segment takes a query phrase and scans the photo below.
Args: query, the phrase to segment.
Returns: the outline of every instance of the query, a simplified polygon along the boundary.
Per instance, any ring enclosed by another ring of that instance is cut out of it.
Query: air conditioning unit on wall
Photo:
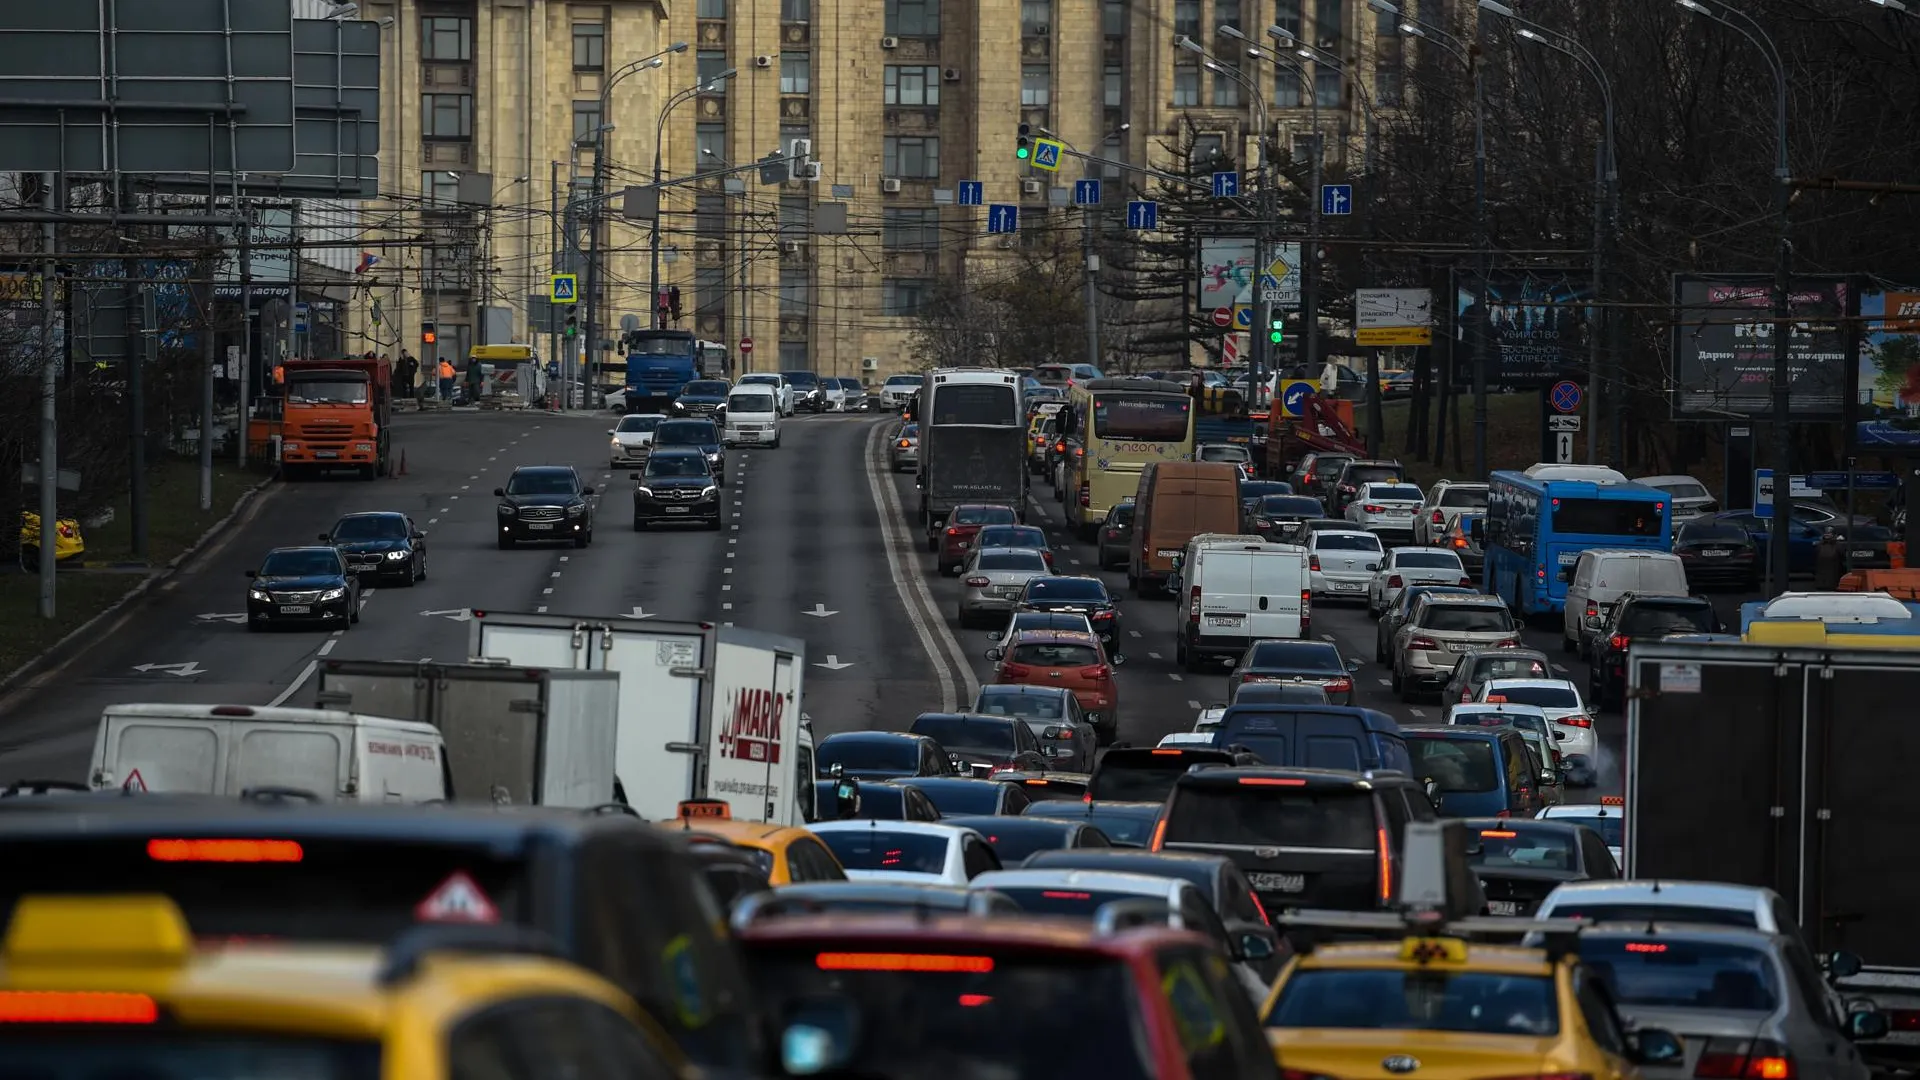
[[[888,177],[882,179],[881,186],[884,193],[892,194],[899,193],[902,189],[902,181],[898,178]]]

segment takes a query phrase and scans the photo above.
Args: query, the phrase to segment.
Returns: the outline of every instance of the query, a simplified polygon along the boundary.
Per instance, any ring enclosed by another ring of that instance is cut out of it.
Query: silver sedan
[[[919,427],[917,423],[908,423],[901,426],[892,439],[889,451],[891,468],[896,472],[917,470],[919,459]]]
[[[979,548],[970,553],[961,571],[962,589],[958,607],[958,622],[963,628],[988,618],[996,622],[1017,605],[1029,579],[1053,573],[1040,550],[1025,548]]]

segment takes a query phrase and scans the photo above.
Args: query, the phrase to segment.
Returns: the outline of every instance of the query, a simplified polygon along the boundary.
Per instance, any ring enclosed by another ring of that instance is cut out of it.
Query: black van
[[[755,997],[688,841],[625,814],[594,815],[533,808],[510,810],[185,801],[136,797],[105,805],[82,799],[55,799],[69,812],[0,814],[0,865],[32,869],[7,875],[0,887],[0,926],[24,895],[158,893],[178,903],[197,939],[215,941],[264,939],[383,946],[417,924],[508,924],[546,932],[566,957],[628,991],[694,1062],[711,1071],[761,1071],[772,1060]]]
[[[1352,706],[1251,703],[1231,705],[1223,714],[1213,742],[1215,748],[1243,747],[1257,756],[1262,764],[1356,771],[1385,769],[1411,773],[1411,758],[1399,725],[1388,713]]]

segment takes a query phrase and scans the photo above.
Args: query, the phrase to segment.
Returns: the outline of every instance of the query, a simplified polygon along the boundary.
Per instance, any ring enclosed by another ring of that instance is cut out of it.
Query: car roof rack
[[[22,779],[9,784],[4,790],[0,790],[0,798],[7,798],[49,795],[59,793],[89,793],[94,790],[85,784],[69,781],[45,779]],[[128,795],[137,793],[131,790],[127,790]]]
[[[1273,913],[1274,924],[1284,930],[1297,928],[1330,931],[1343,937],[1338,940],[1323,940],[1307,935],[1292,940],[1296,951],[1306,955],[1322,945],[1349,943],[1355,937],[1383,940],[1451,938],[1502,944],[1516,943],[1501,940],[1526,938],[1545,951],[1553,963],[1577,951],[1579,934],[1593,924],[1591,920],[1563,918],[1522,919],[1494,916],[1472,916],[1448,920],[1439,911],[1423,910],[1364,912],[1302,909],[1289,909]]]
[[[557,941],[545,932],[522,926],[499,924],[495,925],[423,925],[405,931],[388,947],[386,959],[377,975],[378,985],[391,986],[412,977],[427,956],[435,953],[506,954],[567,959],[566,954]]]

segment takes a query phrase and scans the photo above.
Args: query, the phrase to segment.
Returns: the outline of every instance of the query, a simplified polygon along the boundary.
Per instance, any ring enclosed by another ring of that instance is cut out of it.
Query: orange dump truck
[[[285,362],[284,409],[281,425],[281,468],[286,476],[339,468],[354,468],[364,480],[389,474],[391,443],[391,363],[386,359],[355,358],[326,360],[289,360]]]

